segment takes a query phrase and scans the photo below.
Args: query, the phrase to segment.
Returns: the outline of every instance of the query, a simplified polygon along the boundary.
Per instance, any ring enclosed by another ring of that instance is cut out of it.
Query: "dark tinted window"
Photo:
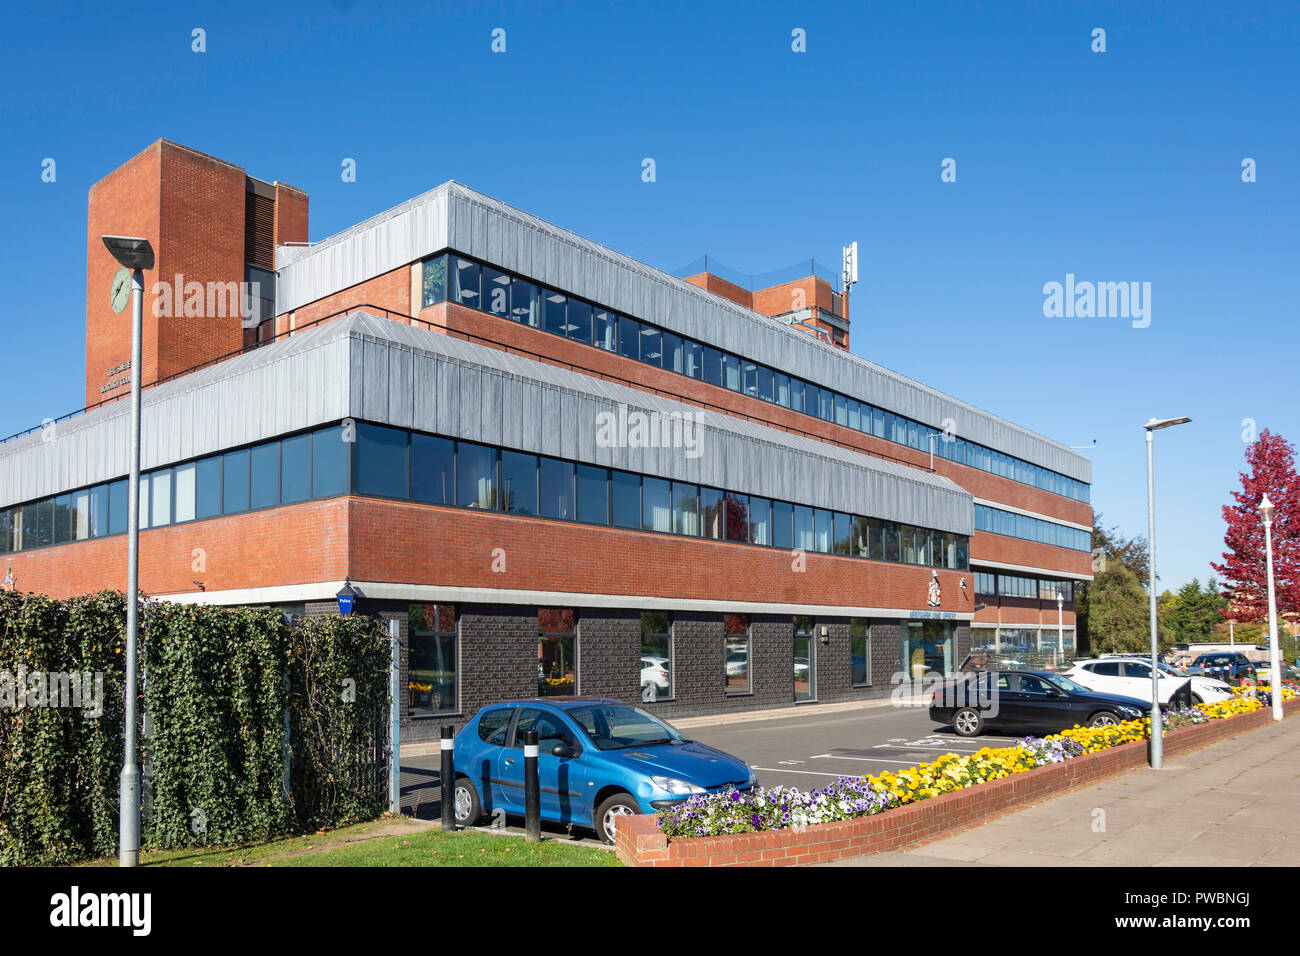
[[[195,517],[201,519],[215,516],[221,513],[221,457],[212,457],[198,462],[196,469],[195,492]]]
[[[410,447],[411,469],[411,499],[443,504],[453,504],[455,500],[454,442],[448,439],[417,434],[412,434]]]
[[[577,520],[604,525],[609,523],[608,473],[606,469],[587,465],[578,465],[576,477],[577,481]]]
[[[250,503],[252,508],[268,507],[277,503],[279,478],[279,459],[280,443],[273,442],[268,444],[254,447],[251,451],[251,494]]]
[[[348,491],[348,456],[351,444],[352,433],[350,429],[345,433],[343,425],[316,430],[312,436],[312,493],[316,498],[343,494]]]
[[[281,442],[281,477],[280,500],[285,503],[305,500],[311,497],[312,437],[309,433],[285,439]]]
[[[408,497],[407,433],[402,430],[359,423],[356,427],[356,443],[355,481],[357,493],[385,497],[404,498]]]
[[[500,708],[484,713],[480,718],[478,724],[478,734],[481,740],[489,744],[497,746],[504,746],[507,732],[513,712],[513,708]]]
[[[502,450],[500,466],[501,482],[501,506],[504,511],[521,514],[536,515],[538,511],[537,506],[537,486],[538,458],[534,455]]]
[[[611,475],[612,503],[612,522],[616,527],[631,528],[641,528],[640,476],[615,470]]]
[[[574,496],[574,463],[547,458],[540,458],[540,514],[547,517],[571,520],[575,519]]]
[[[231,513],[247,510],[249,506],[249,450],[241,450],[225,454],[223,458],[223,513]]]

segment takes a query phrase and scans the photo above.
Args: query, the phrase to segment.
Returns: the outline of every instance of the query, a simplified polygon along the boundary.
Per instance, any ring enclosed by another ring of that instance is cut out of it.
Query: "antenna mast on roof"
[[[849,314],[847,309],[850,287],[858,282],[858,244],[855,240],[851,245],[843,248],[843,270],[842,274],[844,306],[844,314]]]

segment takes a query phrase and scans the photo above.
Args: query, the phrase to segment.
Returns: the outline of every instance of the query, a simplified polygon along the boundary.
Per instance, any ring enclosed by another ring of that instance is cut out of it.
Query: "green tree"
[[[1203,591],[1198,580],[1194,578],[1169,599],[1160,610],[1160,624],[1169,634],[1171,642],[1185,642],[1190,643],[1213,641],[1216,626],[1223,620],[1221,610],[1228,608],[1228,601],[1219,591],[1217,583],[1212,577]]]
[[[1147,543],[1144,537],[1127,538],[1115,527],[1108,528],[1104,525],[1102,513],[1093,511],[1092,543],[1094,558],[1094,574],[1099,576],[1109,569],[1121,566],[1134,577],[1141,588],[1146,586],[1149,571]],[[1096,582],[1079,582],[1075,591],[1079,651],[1090,650],[1096,653],[1099,649],[1091,637],[1090,618],[1093,601],[1092,590]],[[1145,635],[1149,630],[1149,623],[1142,626],[1141,633]]]
[[[1089,600],[1088,634],[1089,648],[1092,653],[1120,652],[1137,653],[1149,650],[1149,615],[1147,594],[1135,574],[1120,562],[1108,563],[1105,570],[1099,572],[1088,586]]]

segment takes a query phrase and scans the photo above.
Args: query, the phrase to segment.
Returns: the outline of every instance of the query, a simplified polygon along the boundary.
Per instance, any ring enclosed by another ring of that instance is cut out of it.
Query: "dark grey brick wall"
[[[578,610],[578,693],[638,703],[667,719],[789,706],[794,703],[793,666],[794,623],[791,615],[751,615],[750,693],[726,695],[723,619],[718,613],[677,612],[672,615],[672,698],[642,704],[640,686],[640,612],[632,610],[582,609]],[[537,608],[518,606],[460,605],[458,639],[459,707],[454,714],[402,716],[403,743],[436,741],[441,724],[452,724],[457,730],[481,707],[500,700],[533,696],[537,693]],[[876,619],[869,623],[870,686],[852,687],[852,638],[849,618],[827,617],[813,619],[813,654],[816,702],[887,698],[897,686],[890,680],[902,668],[899,620]],[[409,638],[406,602],[369,602],[363,611],[400,621],[402,688],[408,681]],[[955,627],[957,663],[970,651],[970,627]],[[306,604],[307,615],[337,614],[336,603],[331,601]],[[822,642],[821,627],[827,627],[826,643]]]

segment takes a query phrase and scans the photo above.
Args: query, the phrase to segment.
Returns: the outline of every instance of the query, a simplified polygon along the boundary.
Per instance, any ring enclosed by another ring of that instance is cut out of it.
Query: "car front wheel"
[[[597,809],[595,817],[598,834],[605,843],[613,844],[616,839],[616,824],[619,817],[640,814],[640,808],[630,795],[623,793],[618,793],[612,795],[604,800]]]
[[[962,708],[953,715],[953,728],[958,735],[965,737],[971,737],[979,735],[983,729],[983,719],[979,712],[972,708]]]
[[[1103,711],[1093,715],[1089,722],[1089,727],[1103,727],[1116,725],[1120,722],[1114,713]]]

